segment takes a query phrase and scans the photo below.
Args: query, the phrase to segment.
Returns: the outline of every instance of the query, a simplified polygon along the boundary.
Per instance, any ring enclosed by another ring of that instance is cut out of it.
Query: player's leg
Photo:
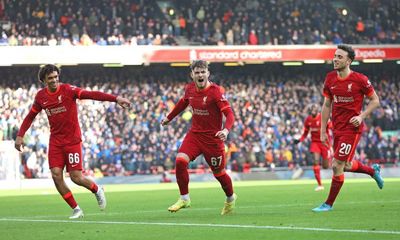
[[[324,190],[324,187],[322,185],[320,171],[320,166],[319,162],[321,157],[321,154],[318,152],[314,152],[313,154],[314,160],[313,165],[313,169],[314,175],[318,185],[315,189],[315,191],[320,191]]]
[[[359,141],[360,135],[360,134],[355,135],[355,139],[348,156],[349,162],[348,160],[345,166],[345,171],[350,172],[354,172],[366,174],[372,177],[376,182],[379,188],[382,189],[384,185],[384,181],[381,176],[380,171],[380,166],[377,164],[375,164],[371,167],[364,165],[359,161],[353,159],[356,147]],[[346,154],[348,149],[343,147],[346,145],[343,145],[342,149],[342,153]],[[353,136],[347,136],[347,138],[349,138],[348,142],[351,142],[351,137]],[[345,146],[350,148],[350,144],[347,144],[349,145]]]
[[[353,144],[355,139],[351,141],[352,144],[346,143],[350,140],[344,136],[335,136],[334,143],[334,151],[335,149],[334,157],[332,163],[332,167],[333,175],[329,194],[327,200],[320,206],[311,210],[315,212],[321,212],[328,211],[332,210],[332,207],[341,188],[344,182],[344,172],[345,164],[347,160],[350,156],[349,155],[351,151],[348,146]]]
[[[188,165],[190,161],[194,159],[201,154],[200,150],[192,133],[188,133],[185,138],[179,150],[177,155],[175,164],[176,178],[180,193],[180,196],[176,203],[175,203],[167,209],[171,212],[177,212],[182,208],[186,208],[190,207],[191,201],[189,195],[189,180]]]
[[[67,185],[64,180],[63,174],[63,170],[65,165],[65,160],[62,148],[50,144],[49,149],[48,157],[49,161],[49,166],[52,176],[53,181],[57,190],[62,197],[69,206],[73,209],[73,215],[69,218],[78,218],[83,217],[83,213],[79,206],[75,200],[71,191]]]
[[[178,153],[175,166],[176,176],[178,187],[179,187],[180,195],[179,199],[172,205],[167,209],[171,212],[176,212],[178,211],[182,208],[186,208],[190,207],[191,203],[191,201],[189,195],[189,191],[188,187],[189,183],[189,174],[187,169],[189,164],[190,160],[188,155],[184,153]]]
[[[223,143],[221,146],[214,148],[207,147],[203,149],[205,158],[208,164],[212,170],[215,177],[219,182],[226,196],[226,199],[224,203],[224,206],[221,212],[221,216],[232,212],[235,207],[237,196],[234,192],[233,189],[232,181],[229,175],[226,173],[225,168],[226,162],[224,149]]]
[[[94,193],[96,197],[100,209],[105,209],[106,205],[106,199],[103,188],[98,186],[97,184],[87,177],[83,176],[82,171],[83,167],[82,148],[81,143],[73,145],[64,147],[64,151],[66,155],[67,159],[66,165],[72,181],[76,184],[80,186],[84,187]]]
[[[332,207],[335,201],[337,196],[339,193],[344,182],[344,170],[345,162],[334,158],[332,162],[332,166],[333,174],[330,190],[327,200],[321,205],[319,207],[312,209],[315,212],[321,212],[328,211],[332,210]]]
[[[82,175],[82,170],[70,170],[69,173],[72,181],[76,184],[80,186],[84,187],[89,190],[95,195],[98,205],[101,210],[105,210],[107,203],[105,195],[104,189],[102,186],[98,186],[95,182],[90,179]]]
[[[369,175],[375,180],[379,188],[382,189],[384,185],[384,181],[380,174],[380,167],[378,164],[374,164],[372,167],[366,166],[368,165],[363,165],[360,161],[356,160],[353,159],[352,161],[347,163],[345,167],[345,171],[349,172],[353,172],[362,173]]]
[[[310,151],[313,155],[313,169],[314,175],[318,185],[315,189],[315,191],[320,191],[324,190],[324,187],[322,185],[320,171],[320,161],[322,149],[322,144],[319,144],[315,142],[312,142],[310,146]]]

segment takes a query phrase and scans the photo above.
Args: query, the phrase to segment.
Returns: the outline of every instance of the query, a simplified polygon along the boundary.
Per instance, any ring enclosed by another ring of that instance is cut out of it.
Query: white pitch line
[[[165,213],[168,211],[165,209],[160,209],[158,210],[142,210],[134,211],[114,212],[110,212],[104,211],[96,213],[86,213],[85,211],[85,216],[99,216],[104,215],[111,216],[124,215],[133,214],[156,213]],[[238,209],[251,209],[255,208],[259,210],[260,208],[262,209],[294,207],[312,207],[316,204],[312,203],[306,203],[302,204],[278,204],[250,206],[237,206]],[[359,204],[374,204],[395,203],[399,203],[400,200],[391,200],[387,201],[368,201],[350,202],[346,202],[346,205]],[[65,217],[65,215],[39,215],[35,216],[19,216],[25,219],[38,219],[42,218],[61,217]],[[191,207],[190,211],[211,211],[218,210],[221,208],[195,208]],[[13,218],[15,217],[9,216],[2,216],[8,218]]]
[[[0,218],[0,221],[15,222],[27,222],[50,223],[60,223],[97,224],[103,224],[126,225],[146,225],[169,226],[175,226],[198,227],[208,227],[215,228],[219,227],[226,228],[233,228],[256,229],[264,229],[287,230],[315,231],[318,232],[332,232],[355,233],[364,233],[368,234],[372,233],[377,234],[385,234],[400,235],[400,231],[387,231],[379,230],[375,231],[371,230],[342,229],[318,228],[299,227],[291,226],[268,226],[246,225],[224,224],[211,224],[191,223],[157,222],[132,222],[110,221],[84,221],[62,220],[44,220],[22,219],[18,219]]]

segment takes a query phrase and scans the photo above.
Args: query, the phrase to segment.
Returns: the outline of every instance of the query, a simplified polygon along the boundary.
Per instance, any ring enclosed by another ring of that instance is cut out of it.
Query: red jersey
[[[300,142],[304,141],[310,131],[311,133],[311,141],[314,142],[321,143],[320,137],[321,127],[321,115],[319,112],[315,118],[310,115],[306,118],[304,125],[303,133],[300,139],[299,140]],[[326,131],[329,136],[328,131],[331,126],[331,123],[329,122],[328,122],[326,130]]]
[[[23,137],[25,133],[29,128],[38,113],[43,109],[45,110],[49,121],[51,135],[50,136],[50,145],[60,146],[71,145],[81,142],[81,132],[78,120],[78,115],[77,110],[76,99],[90,99],[102,101],[108,101],[117,102],[117,96],[96,91],[87,91],[71,85],[60,83],[55,93],[49,92],[47,88],[44,88],[38,91],[31,109],[27,116],[25,118],[17,135],[18,136]]]
[[[332,118],[334,134],[338,134],[357,133],[361,132],[364,124],[363,122],[359,127],[355,127],[349,122],[351,118],[360,114],[363,106],[364,95],[368,96],[372,96],[374,92],[374,89],[367,77],[360,73],[352,71],[346,78],[342,79],[339,77],[336,71],[332,71],[327,74],[325,80],[323,91],[324,96],[332,100]]]
[[[67,84],[60,84],[56,92],[49,92],[47,88],[44,88],[39,91],[36,96],[32,107],[32,111],[39,112],[43,109],[47,115],[50,127],[50,144],[60,146],[75,144],[81,142],[81,132],[78,120],[77,106],[76,101],[83,89]]]
[[[180,112],[180,109],[185,108],[189,105],[192,109],[193,116],[192,117],[192,125],[190,131],[197,133],[202,133],[215,134],[222,129],[223,110],[230,108],[230,104],[221,92],[220,86],[212,82],[207,88],[202,90],[198,90],[194,82],[193,82],[186,85],[184,97],[180,100],[184,102],[183,103],[182,108],[178,106],[178,111],[173,111],[166,117],[171,120]]]

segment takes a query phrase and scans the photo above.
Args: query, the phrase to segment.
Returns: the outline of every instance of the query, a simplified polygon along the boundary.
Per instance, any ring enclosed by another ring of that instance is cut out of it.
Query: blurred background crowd
[[[78,100],[80,122],[82,130],[85,167],[89,174],[100,176],[114,176],[140,174],[157,174],[166,171],[173,171],[175,156],[185,134],[190,126],[191,112],[187,110],[166,127],[160,127],[160,121],[183,95],[185,83],[190,82],[187,68],[172,68],[164,65],[146,67],[105,68],[98,66],[62,67],[61,81],[75,85],[88,90],[97,90],[124,96],[132,101],[133,107],[126,112],[114,103],[85,100]],[[233,109],[236,121],[226,142],[227,167],[233,171],[248,172],[256,168],[271,170],[282,168],[306,167],[312,165],[312,158],[308,150],[310,138],[298,145],[293,144],[293,139],[301,136],[303,129],[303,123],[308,114],[308,107],[314,103],[321,104],[322,98],[321,91],[325,74],[330,70],[331,66],[287,68],[277,63],[264,65],[257,65],[229,68],[216,64],[211,65],[211,80],[221,85],[223,90]],[[361,66],[354,68],[368,75],[381,99],[382,106],[366,121],[367,125],[357,150],[356,157],[368,165],[375,162],[393,165],[398,163],[400,150],[398,132],[400,124],[400,78],[395,67],[383,67],[384,65]],[[42,87],[36,79],[37,67],[2,67],[0,71],[2,78],[0,85],[0,140],[13,140],[23,119],[28,112],[38,89]],[[27,177],[47,177],[49,173],[46,153],[48,143],[49,129],[46,114],[40,113],[25,136],[26,148],[22,158],[23,174]],[[200,172],[208,171],[204,161],[201,157],[190,165],[191,171]]]
[[[400,44],[400,0],[365,0],[337,1],[321,0],[317,1],[301,0],[228,0],[224,1],[212,0],[194,0],[190,1],[178,0],[163,1],[149,0],[110,0],[86,1],[64,0],[0,0],[0,45],[24,46],[39,45],[188,45],[243,45],[338,44],[342,43],[363,44]]]

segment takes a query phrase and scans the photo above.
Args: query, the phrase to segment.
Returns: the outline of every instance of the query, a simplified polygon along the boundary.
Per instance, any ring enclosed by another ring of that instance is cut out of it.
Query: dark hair
[[[44,84],[44,81],[47,76],[48,75],[55,71],[59,74],[60,74],[60,69],[56,66],[52,64],[48,64],[43,66],[39,69],[38,76],[39,81],[43,82]]]
[[[312,113],[312,109],[315,108],[316,108],[318,112],[319,108],[319,105],[316,103],[312,103],[309,107],[308,111],[310,115]]]
[[[352,62],[355,58],[355,52],[351,46],[342,44],[343,45],[338,45],[337,48],[342,50],[348,53],[348,56],[351,60]]]
[[[199,68],[208,68],[208,62],[203,60],[195,60],[191,63],[190,68],[192,71],[196,68],[198,67]]]

